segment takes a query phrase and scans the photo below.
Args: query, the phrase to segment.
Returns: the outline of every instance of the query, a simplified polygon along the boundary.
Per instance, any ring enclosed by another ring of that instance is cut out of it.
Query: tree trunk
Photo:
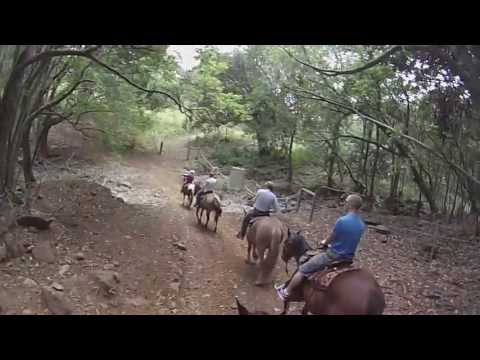
[[[447,212],[447,202],[449,194],[450,188],[450,178],[451,176],[450,171],[447,175],[446,184],[446,188],[442,206],[442,213],[446,214]]]
[[[369,141],[371,141],[372,130],[373,126],[370,124],[368,124],[367,127],[368,136],[367,137],[368,142],[366,142],[365,154],[363,162],[362,174],[364,179],[365,184],[368,186],[368,173],[367,169],[368,165],[368,161],[370,145]]]
[[[45,128],[44,128],[40,134],[40,136],[38,139],[38,154],[41,159],[46,159],[50,156],[49,155],[48,136],[50,128],[49,127]]]
[[[391,177],[390,192],[390,198],[397,198],[399,195],[400,173],[400,169],[399,162],[400,164],[400,159],[396,158],[395,154],[392,154],[392,164],[393,176]]]
[[[379,157],[379,153],[380,149],[378,145],[376,146],[375,158],[372,170],[371,182],[370,189],[370,197],[374,198],[374,193],[375,179],[377,170],[377,166]],[[377,125],[376,130],[376,141],[379,145],[379,130]]]
[[[411,159],[410,163],[410,167],[414,178],[414,180],[420,190],[427,200],[429,204],[431,212],[433,213],[437,213],[438,212],[438,208],[436,204],[434,195],[433,194],[433,189],[430,187],[428,185],[424,180],[418,169],[416,168]]]
[[[457,182],[455,191],[454,198],[448,222],[451,223],[453,217],[454,217],[456,206],[459,189],[459,183],[457,178]]]
[[[32,163],[32,158],[30,140],[30,132],[31,126],[27,126],[24,131],[22,139],[22,145],[23,157],[22,164],[25,182],[26,187],[30,187],[30,183],[36,182],[33,174]]]
[[[288,153],[288,181],[291,189],[292,186],[293,180],[293,161],[292,157],[293,153],[293,148],[294,140],[296,133],[296,128],[292,133],[290,139],[290,141]]]

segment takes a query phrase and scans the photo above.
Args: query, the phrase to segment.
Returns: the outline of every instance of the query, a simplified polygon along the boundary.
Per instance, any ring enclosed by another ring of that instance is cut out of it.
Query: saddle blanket
[[[331,282],[334,278],[342,273],[354,270],[359,268],[353,264],[347,265],[341,265],[338,267],[328,268],[324,270],[317,272],[307,278],[313,283],[314,288],[318,288],[323,289],[329,286]]]

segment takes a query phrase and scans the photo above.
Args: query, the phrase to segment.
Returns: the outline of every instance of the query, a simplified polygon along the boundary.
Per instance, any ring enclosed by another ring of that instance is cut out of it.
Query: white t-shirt
[[[259,189],[256,195],[255,208],[260,211],[266,212],[270,210],[279,210],[279,206],[276,195],[273,193],[268,189]]]
[[[215,187],[217,180],[214,178],[208,178],[205,182],[204,191],[213,191]]]

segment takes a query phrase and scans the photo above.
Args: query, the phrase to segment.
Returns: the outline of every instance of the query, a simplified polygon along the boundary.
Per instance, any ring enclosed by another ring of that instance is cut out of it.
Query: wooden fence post
[[[296,212],[298,213],[300,209],[300,204],[302,200],[302,189],[300,189],[298,194],[297,201]]]
[[[317,199],[317,194],[315,194],[315,196],[313,198],[312,206],[310,214],[309,222],[311,223],[313,218],[313,215],[315,210]]]

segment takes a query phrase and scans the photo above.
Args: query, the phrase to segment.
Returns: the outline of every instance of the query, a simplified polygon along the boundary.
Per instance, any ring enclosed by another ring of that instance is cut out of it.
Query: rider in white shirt
[[[215,186],[217,181],[214,174],[210,172],[209,176],[205,182],[204,188],[197,193],[196,198],[196,202],[195,206],[199,206],[201,199],[202,196],[214,192]]]

